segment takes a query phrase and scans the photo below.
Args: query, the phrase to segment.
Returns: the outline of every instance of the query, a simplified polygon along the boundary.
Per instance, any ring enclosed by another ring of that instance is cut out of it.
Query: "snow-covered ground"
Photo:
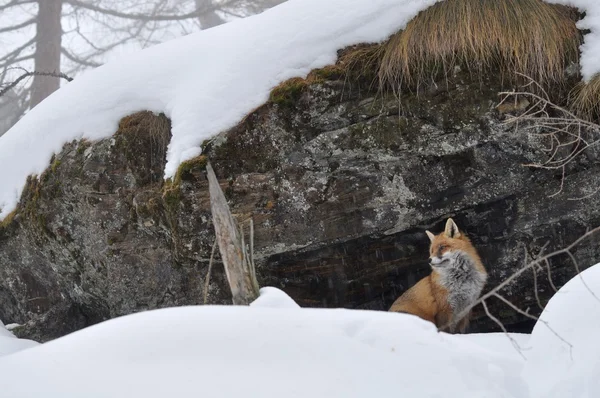
[[[5,326],[0,319],[0,357],[32,347],[39,345],[39,343],[30,340],[22,339],[18,339],[9,331],[5,327]],[[1,385],[3,376],[0,374],[0,387]],[[0,389],[1,392],[1,386]]]
[[[523,376],[530,384],[532,396],[549,398],[578,397],[600,397],[600,264],[583,272],[580,277],[575,277],[559,290],[547,305],[541,317],[532,331],[530,342],[531,350],[526,353],[528,360]]]
[[[236,21],[159,45],[112,62],[82,75],[56,92],[32,110],[0,139],[0,170],[10,170],[0,174],[0,220],[15,209],[28,175],[43,173],[53,154],[60,151],[64,143],[83,138],[94,140],[105,138],[114,133],[121,118],[136,111],[147,110],[164,113],[171,118],[173,136],[168,149],[165,176],[172,178],[181,162],[198,155],[203,141],[233,126],[246,115],[267,100],[270,90],[280,82],[292,77],[305,76],[309,71],[335,62],[338,49],[357,43],[382,41],[401,28],[420,11],[441,0],[290,0],[259,15]],[[547,0],[580,7],[588,15],[580,24],[581,28],[591,29],[582,48],[582,71],[586,81],[600,70],[600,0]]]
[[[600,396],[600,347],[597,343],[600,327],[600,303],[584,284],[600,296],[600,264],[570,281],[552,298],[542,316],[558,337],[543,323],[538,323],[530,335],[512,335],[522,348],[520,355],[504,334],[454,335],[439,333],[432,324],[410,315],[361,310],[301,309],[285,293],[273,288],[262,289],[260,298],[249,307],[219,306],[183,307],[144,312],[111,320],[42,345],[33,347],[11,336],[0,326],[0,352],[21,351],[0,357],[0,391],[2,397],[20,398],[31,397],[59,398],[80,397],[132,398],[197,397],[345,397],[481,397],[584,398]]]

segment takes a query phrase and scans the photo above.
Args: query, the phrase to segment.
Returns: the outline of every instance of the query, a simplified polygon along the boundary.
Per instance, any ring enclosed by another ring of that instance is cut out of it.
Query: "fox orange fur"
[[[475,248],[469,239],[458,228],[454,221],[450,217],[446,224],[445,231],[437,235],[426,232],[431,241],[430,250],[430,263],[432,270],[430,275],[422,279],[398,298],[388,311],[408,313],[432,322],[439,328],[454,333],[458,332],[463,333],[468,325],[470,316],[470,312],[463,314],[467,308],[475,302],[479,297],[487,279],[487,272]]]

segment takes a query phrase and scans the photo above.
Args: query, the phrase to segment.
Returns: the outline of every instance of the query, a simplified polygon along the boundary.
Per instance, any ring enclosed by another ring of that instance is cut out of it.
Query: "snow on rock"
[[[298,304],[285,293],[279,289],[272,287],[266,287],[260,289],[260,297],[250,304],[251,307],[278,308],[283,309],[301,308]]]
[[[571,280],[558,291],[549,302],[539,318],[544,321],[553,329],[551,330],[542,322],[537,322],[532,332],[529,343],[532,349],[525,352],[527,363],[522,377],[530,382],[532,397],[559,398],[565,397],[574,398],[600,397],[600,346],[598,342],[600,337],[600,264],[588,269]]]
[[[10,354],[32,347],[39,345],[39,343],[29,340],[16,338],[4,325],[0,319],[0,357]],[[1,380],[0,385],[1,387]]]
[[[437,331],[434,325],[410,315],[373,311],[310,309],[277,309],[256,307],[200,306],[155,310],[110,320],[45,344],[0,359],[0,375],[10,375],[0,381],[2,396],[14,398],[36,397],[57,398],[79,397],[144,398],[183,397],[325,397],[362,398],[375,395],[379,397],[526,397],[526,388],[518,377],[524,362],[486,350],[475,344]]]
[[[580,61],[583,80],[588,83],[595,75],[600,73],[600,0],[545,0],[547,3],[560,4],[577,8],[586,14],[584,18],[578,22],[577,26],[581,30],[591,30],[584,37],[584,42],[581,46],[581,56]]]
[[[0,139],[0,170],[7,171],[0,174],[0,218],[4,217],[15,208],[28,175],[41,173],[48,165],[52,154],[60,151],[64,143],[83,138],[94,140],[105,138],[114,133],[121,118],[136,111],[147,110],[165,113],[172,121],[172,138],[167,152],[166,178],[172,177],[180,163],[199,154],[202,141],[233,126],[247,114],[267,100],[270,90],[280,82],[292,77],[305,76],[312,70],[335,62],[338,49],[357,43],[382,41],[401,28],[421,10],[425,9],[440,0],[290,0],[259,15],[239,20],[162,44],[109,63],[82,75],[53,94],[33,109]]]

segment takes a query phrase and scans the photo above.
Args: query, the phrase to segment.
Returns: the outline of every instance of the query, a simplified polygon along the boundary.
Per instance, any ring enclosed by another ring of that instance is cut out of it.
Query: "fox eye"
[[[445,245],[440,245],[438,249],[440,251],[442,251],[448,247]]]

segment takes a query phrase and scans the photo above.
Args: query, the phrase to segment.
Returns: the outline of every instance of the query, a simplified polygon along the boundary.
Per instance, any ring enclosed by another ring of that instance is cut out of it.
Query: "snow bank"
[[[530,339],[531,350],[525,353],[528,359],[523,378],[530,382],[532,396],[538,397],[557,398],[600,397],[600,270],[600,264],[583,271],[580,277],[575,277],[559,290],[547,305],[540,318],[550,326],[552,331],[541,322],[536,323]]]
[[[296,302],[285,293],[277,288],[270,287],[260,288],[260,297],[250,304],[251,307],[275,308],[286,309],[299,309],[300,307]]]
[[[460,397],[525,397],[526,388],[518,377],[523,362],[438,331],[432,324],[409,315],[370,311],[218,306],[176,308],[145,312],[108,321],[62,338],[0,359],[1,395],[12,398],[125,397],[162,398],[166,396],[187,397],[325,397],[362,398],[375,395],[379,397],[416,397],[437,396]],[[262,298],[273,302],[282,301],[283,293],[271,290]]]
[[[549,323],[560,339],[541,322],[536,325],[531,336],[512,333],[528,360],[522,359],[503,333],[460,335],[439,334],[434,325],[411,315],[372,311],[349,310],[301,309],[286,294],[275,288],[261,288],[261,296],[249,307],[219,306],[184,307],[144,312],[108,321],[48,343],[0,357],[0,388],[3,396],[14,398],[125,397],[162,398],[166,396],[189,397],[319,397],[363,398],[367,396],[390,397],[478,397],[583,398],[600,396],[600,347],[597,343],[600,326],[600,303],[582,282],[600,296],[600,265],[596,265],[566,284],[551,300],[542,314],[542,319]],[[0,351],[6,341],[20,341],[0,326]]]
[[[140,110],[163,112],[172,120],[172,137],[167,154],[166,177],[172,177],[180,163],[199,154],[202,141],[231,127],[255,108],[266,102],[271,88],[288,78],[305,75],[312,70],[335,62],[338,49],[361,42],[379,42],[403,27],[415,14],[440,0],[291,0],[259,15],[240,20],[156,46],[108,64],[82,75],[53,94],[30,112],[0,139],[0,218],[4,217],[15,208],[28,175],[41,173],[48,165],[52,154],[60,151],[64,143],[83,138],[94,140],[108,137],[115,132],[120,118]]]
[[[549,3],[560,4],[577,8],[581,11],[586,13],[585,18],[578,22],[577,26],[581,30],[590,30],[590,32],[584,36],[584,42],[581,47],[581,60],[580,58],[582,76],[584,81],[587,82],[600,72],[600,0],[544,0]]]
[[[0,319],[0,357],[10,354],[32,347],[39,345],[39,343],[29,340],[16,338],[9,330],[7,330]],[[1,390],[2,379],[0,376],[0,392]]]
[[[509,333],[510,338],[503,333],[470,333],[472,334],[456,335],[457,338],[469,341],[478,345],[484,349],[502,353],[506,355],[512,356],[516,359],[523,359],[521,353],[528,350],[530,346],[529,342],[530,336],[529,334],[516,333]],[[517,347],[514,346],[516,342]]]

